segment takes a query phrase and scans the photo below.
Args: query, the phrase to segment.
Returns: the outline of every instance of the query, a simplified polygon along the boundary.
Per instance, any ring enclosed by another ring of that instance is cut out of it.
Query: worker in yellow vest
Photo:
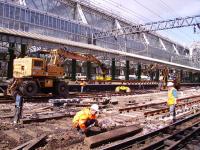
[[[177,96],[178,98],[177,93],[177,91],[174,87],[174,83],[170,82],[167,83],[168,91],[168,98],[167,103],[169,107],[170,117],[170,118],[172,121],[173,122],[175,121],[176,117],[176,110],[175,112],[176,107],[175,109],[177,102]]]
[[[161,91],[163,87],[163,83],[164,79],[163,81],[164,77],[161,73],[159,77],[159,82],[158,86],[160,91]]]

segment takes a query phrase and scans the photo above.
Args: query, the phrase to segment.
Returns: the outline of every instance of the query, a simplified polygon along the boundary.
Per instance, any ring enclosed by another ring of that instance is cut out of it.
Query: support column
[[[116,67],[115,64],[115,58],[112,58],[112,65],[111,70],[112,76],[112,80],[115,80]]]
[[[87,80],[91,80],[91,62],[87,61]]]
[[[183,79],[183,70],[181,70],[180,73],[180,81],[181,83],[184,82]]]
[[[130,70],[129,60],[126,60],[126,67],[125,80],[129,80]]]
[[[193,73],[191,72],[189,72],[189,80],[192,84],[193,80]]]
[[[76,60],[74,59],[72,59],[72,73],[71,78],[74,82],[76,79]]]
[[[141,65],[142,64],[138,63],[137,68],[137,79],[140,80],[141,80]]]
[[[21,58],[25,57],[27,48],[27,45],[23,44],[21,44],[21,52],[20,56]]]
[[[9,79],[13,77],[13,61],[15,57],[14,50],[15,44],[13,43],[9,43],[8,53],[9,57],[8,61],[7,74],[7,79]]]
[[[159,81],[160,71],[159,69],[156,69],[156,74],[155,81],[159,82],[157,81]]]
[[[200,84],[200,73],[198,73],[198,81]]]

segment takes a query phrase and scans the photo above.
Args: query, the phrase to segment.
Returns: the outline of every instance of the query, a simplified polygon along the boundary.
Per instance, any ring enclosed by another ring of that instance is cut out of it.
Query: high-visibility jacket
[[[81,81],[80,86],[86,86],[86,82],[82,82]]]
[[[96,119],[96,115],[92,115],[91,112],[92,111],[88,108],[86,108],[82,110],[78,112],[77,112],[73,119],[73,126],[75,127],[79,126],[81,129],[85,129],[86,128],[85,124],[88,119]]]
[[[167,104],[170,106],[176,104],[176,97],[174,97],[173,92],[173,90],[176,90],[174,87],[172,88],[168,91],[168,97]]]

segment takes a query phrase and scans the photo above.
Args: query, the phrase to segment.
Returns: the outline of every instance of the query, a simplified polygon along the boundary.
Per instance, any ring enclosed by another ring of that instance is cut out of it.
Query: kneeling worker
[[[88,134],[90,134],[89,131],[90,127],[94,126],[97,122],[96,117],[97,119],[97,115],[96,115],[99,111],[99,106],[97,104],[93,104],[90,108],[85,108],[82,110],[76,113],[76,114],[73,119],[73,127],[78,128],[76,129],[82,133],[85,133],[87,137]]]

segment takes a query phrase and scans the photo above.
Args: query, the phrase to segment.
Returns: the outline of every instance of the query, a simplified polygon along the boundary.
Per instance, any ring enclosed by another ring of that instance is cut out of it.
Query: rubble
[[[62,99],[57,101],[56,99],[49,101],[49,103],[39,102],[25,102],[23,109],[23,120],[30,120],[30,124],[26,124],[15,126],[12,123],[12,119],[14,112],[14,103],[10,104],[0,104],[0,123],[0,132],[2,141],[0,143],[0,149],[10,148],[10,149],[20,145],[32,139],[40,136],[43,134],[48,134],[47,143],[42,149],[88,149],[83,143],[84,136],[78,134],[78,132],[74,129],[72,127],[71,121],[73,116],[84,107],[90,107],[94,103],[98,102],[92,98],[84,98],[82,99]],[[157,106],[156,103],[161,103],[166,102],[167,94],[166,90],[165,92],[153,93],[138,95],[120,96],[106,97],[97,101],[100,103],[100,112],[98,118],[99,125],[104,132],[107,131],[137,124],[140,124],[143,130],[140,135],[146,134],[164,127],[170,124],[170,119],[168,113],[158,114],[153,114],[155,115],[145,117],[144,114],[146,112],[152,111],[166,107],[161,105]],[[196,104],[193,104],[189,107],[185,106],[185,107],[177,109],[177,117],[188,115],[199,111],[200,105]],[[200,89],[192,89],[184,91],[179,91],[180,98],[190,96],[190,94],[195,95],[199,95]],[[6,136],[13,130],[18,134],[23,137],[18,142],[14,142],[13,139]],[[127,107],[127,103],[130,107],[137,107],[142,106],[141,109],[131,110],[126,112],[118,113],[121,108]],[[55,101],[60,102],[65,104],[63,105],[52,105]],[[38,118],[38,120],[43,118],[44,119],[42,123],[40,122],[34,123]],[[59,117],[65,117],[60,119],[55,120],[55,114]],[[151,103],[151,108],[146,108],[146,104],[149,107]],[[187,102],[193,101],[192,99],[188,99]],[[1,134],[5,131],[9,131],[3,134]],[[12,142],[15,144],[10,144]]]

